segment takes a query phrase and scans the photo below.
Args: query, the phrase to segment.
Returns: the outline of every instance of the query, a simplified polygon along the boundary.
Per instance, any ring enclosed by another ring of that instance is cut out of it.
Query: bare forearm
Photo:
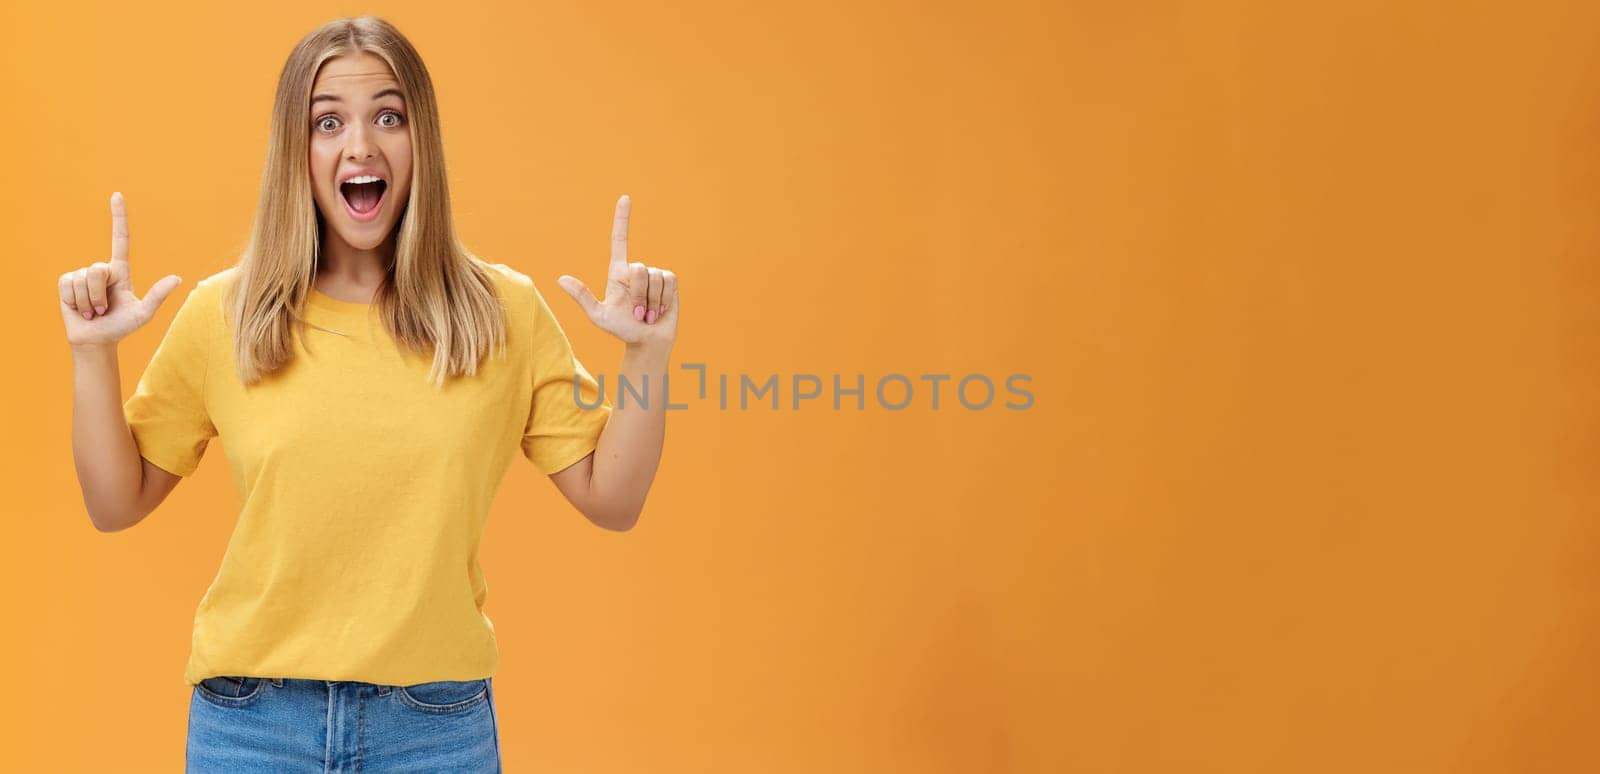
[[[609,522],[613,528],[624,529],[631,527],[641,512],[661,458],[665,425],[665,381],[668,370],[670,345],[628,345],[622,361],[612,414],[598,442],[591,475],[590,490],[597,516]],[[623,378],[642,394],[648,384],[648,401],[643,405],[630,394],[625,397],[620,387]]]
[[[114,344],[110,346],[72,349],[74,390],[72,426],[72,444],[77,477],[91,521],[102,531],[115,531],[133,525],[143,514],[137,513],[142,479],[142,466],[137,447],[123,413],[117,352]]]

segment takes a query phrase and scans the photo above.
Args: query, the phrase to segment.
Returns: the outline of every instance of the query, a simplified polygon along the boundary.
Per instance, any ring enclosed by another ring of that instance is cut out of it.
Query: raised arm
[[[664,382],[677,329],[679,303],[675,273],[628,259],[628,234],[631,200],[625,195],[620,198],[615,210],[604,300],[597,299],[580,280],[565,274],[557,281],[577,301],[594,324],[622,340],[626,346],[618,376],[641,388],[649,380],[649,406],[620,401],[603,430],[594,453],[550,477],[566,498],[596,524],[612,530],[630,530],[639,517],[659,463],[664,440],[665,418]]]
[[[76,470],[86,509],[94,526],[105,533],[124,529],[145,518],[172,490],[180,478],[142,459],[124,415],[116,343],[147,323],[165,299],[182,281],[177,275],[169,275],[156,283],[142,300],[134,295],[128,257],[129,236],[124,200],[119,193],[111,197],[112,225],[111,259],[66,272],[58,279],[58,294],[74,369],[72,444]]]

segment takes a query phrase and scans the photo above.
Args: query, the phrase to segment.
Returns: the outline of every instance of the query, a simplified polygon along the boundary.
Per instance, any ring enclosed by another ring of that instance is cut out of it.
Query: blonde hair
[[[441,386],[449,376],[474,375],[483,356],[506,346],[505,315],[487,266],[458,242],[453,226],[436,98],[429,75],[416,49],[395,27],[380,18],[365,17],[334,20],[311,32],[294,47],[280,73],[272,115],[270,139],[251,238],[237,266],[227,304],[234,331],[234,348],[240,382],[249,386],[287,363],[293,356],[293,323],[317,327],[304,319],[303,306],[314,280],[320,253],[320,220],[309,180],[310,97],[315,76],[325,61],[344,54],[370,52],[385,60],[399,82],[407,109],[414,170],[408,199],[396,227],[395,258],[374,300],[383,324],[398,345],[434,358],[428,380]]]

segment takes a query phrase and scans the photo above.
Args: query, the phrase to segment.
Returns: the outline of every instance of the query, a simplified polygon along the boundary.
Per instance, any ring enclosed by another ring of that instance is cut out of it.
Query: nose
[[[347,134],[348,139],[345,151],[346,158],[351,161],[362,161],[374,157],[376,149],[368,133],[370,129],[358,122]]]

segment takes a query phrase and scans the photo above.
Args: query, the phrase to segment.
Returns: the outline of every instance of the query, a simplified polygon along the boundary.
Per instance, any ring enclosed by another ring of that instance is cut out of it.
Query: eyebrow
[[[373,95],[372,100],[376,100],[386,96],[397,96],[404,102],[404,96],[399,89],[390,87],[382,90]],[[324,94],[314,95],[311,101],[311,105],[319,101],[325,101],[342,102],[341,98],[335,95]]]

